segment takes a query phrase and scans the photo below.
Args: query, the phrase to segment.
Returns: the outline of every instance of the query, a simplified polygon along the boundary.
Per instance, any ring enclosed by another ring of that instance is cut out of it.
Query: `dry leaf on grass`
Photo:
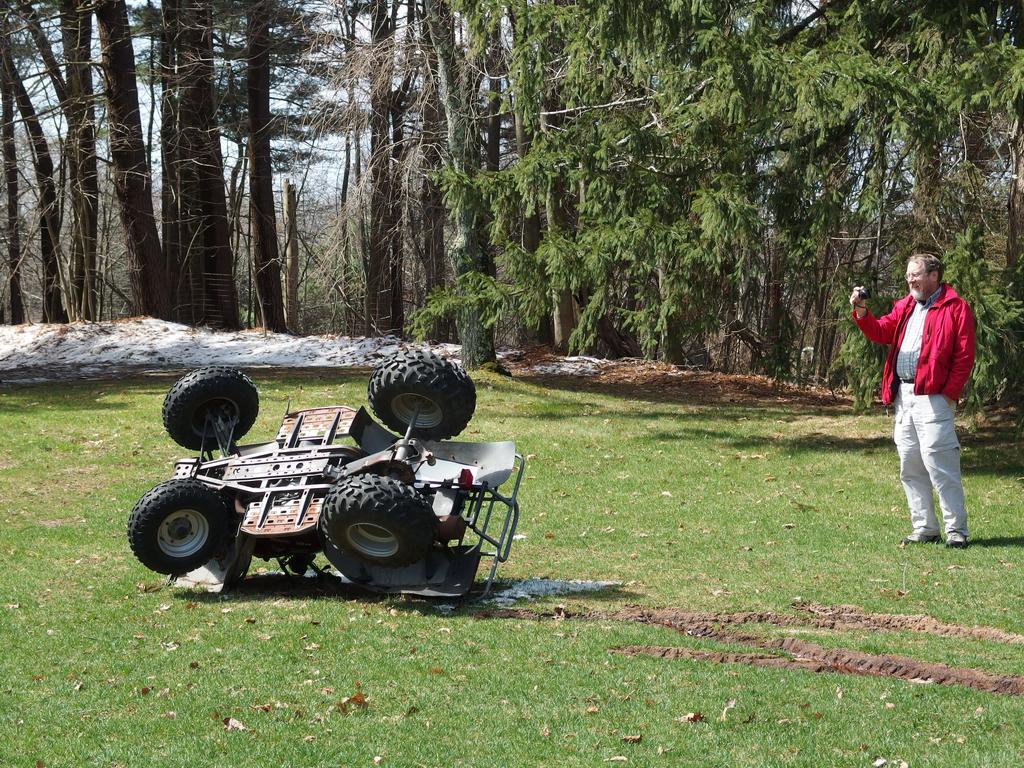
[[[691,712],[674,719],[678,722],[685,723],[693,723],[703,721],[705,718],[701,712]]]
[[[352,696],[343,698],[335,704],[335,710],[343,714],[347,714],[350,708],[364,709],[368,709],[368,699],[362,692],[358,692]]]
[[[248,731],[249,729],[240,721],[232,717],[227,717],[222,720],[226,731]]]

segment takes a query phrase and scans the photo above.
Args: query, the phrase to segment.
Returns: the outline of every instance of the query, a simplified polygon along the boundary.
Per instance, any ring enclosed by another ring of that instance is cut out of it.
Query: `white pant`
[[[922,535],[936,535],[941,532],[935,514],[932,492],[933,487],[938,496],[946,533],[956,532],[968,537],[967,520],[960,468],[960,445],[955,432],[953,409],[943,395],[913,395],[913,384],[901,384],[895,404],[894,440],[900,457],[900,477],[907,497],[913,531]]]

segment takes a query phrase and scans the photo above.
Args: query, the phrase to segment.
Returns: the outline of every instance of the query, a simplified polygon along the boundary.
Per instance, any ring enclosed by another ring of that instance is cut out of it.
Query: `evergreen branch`
[[[577,114],[588,111],[610,109],[617,107],[640,103],[647,102],[652,100],[652,96],[645,96],[628,99],[624,99],[597,105],[586,105],[558,110],[542,111],[539,113],[541,117],[547,117],[561,115]]]
[[[687,96],[680,100],[677,106],[681,106],[692,101],[700,95],[708,85],[714,81],[715,77],[709,76],[699,83]],[[660,129],[662,129],[656,114],[652,113],[652,120],[640,127],[640,131],[644,131],[656,126]],[[620,138],[615,145],[621,146],[632,138],[632,134]]]

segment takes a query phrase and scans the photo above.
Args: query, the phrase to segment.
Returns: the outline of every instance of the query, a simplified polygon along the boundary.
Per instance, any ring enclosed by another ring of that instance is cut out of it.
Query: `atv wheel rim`
[[[198,435],[203,435],[208,415],[215,419],[219,417],[226,421],[237,420],[239,412],[238,406],[234,401],[222,398],[214,398],[204,403],[194,411],[192,422],[193,431]]]
[[[431,428],[441,423],[443,416],[442,409],[431,399],[415,393],[403,393],[394,397],[391,403],[391,407],[397,419],[408,426],[415,414],[417,428]]]
[[[347,532],[348,541],[354,549],[365,556],[375,558],[387,558],[397,553],[399,549],[398,539],[386,528],[370,523],[363,523],[350,526]]]
[[[196,553],[204,546],[209,536],[209,524],[206,518],[196,510],[190,509],[181,509],[167,516],[160,525],[158,532],[158,546],[162,553],[173,558],[186,558]]]

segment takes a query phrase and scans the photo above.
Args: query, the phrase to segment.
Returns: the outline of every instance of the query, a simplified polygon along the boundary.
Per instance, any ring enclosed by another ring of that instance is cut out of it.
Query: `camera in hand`
[[[867,299],[871,297],[871,292],[869,288],[859,288],[857,291],[857,297],[862,300]]]

